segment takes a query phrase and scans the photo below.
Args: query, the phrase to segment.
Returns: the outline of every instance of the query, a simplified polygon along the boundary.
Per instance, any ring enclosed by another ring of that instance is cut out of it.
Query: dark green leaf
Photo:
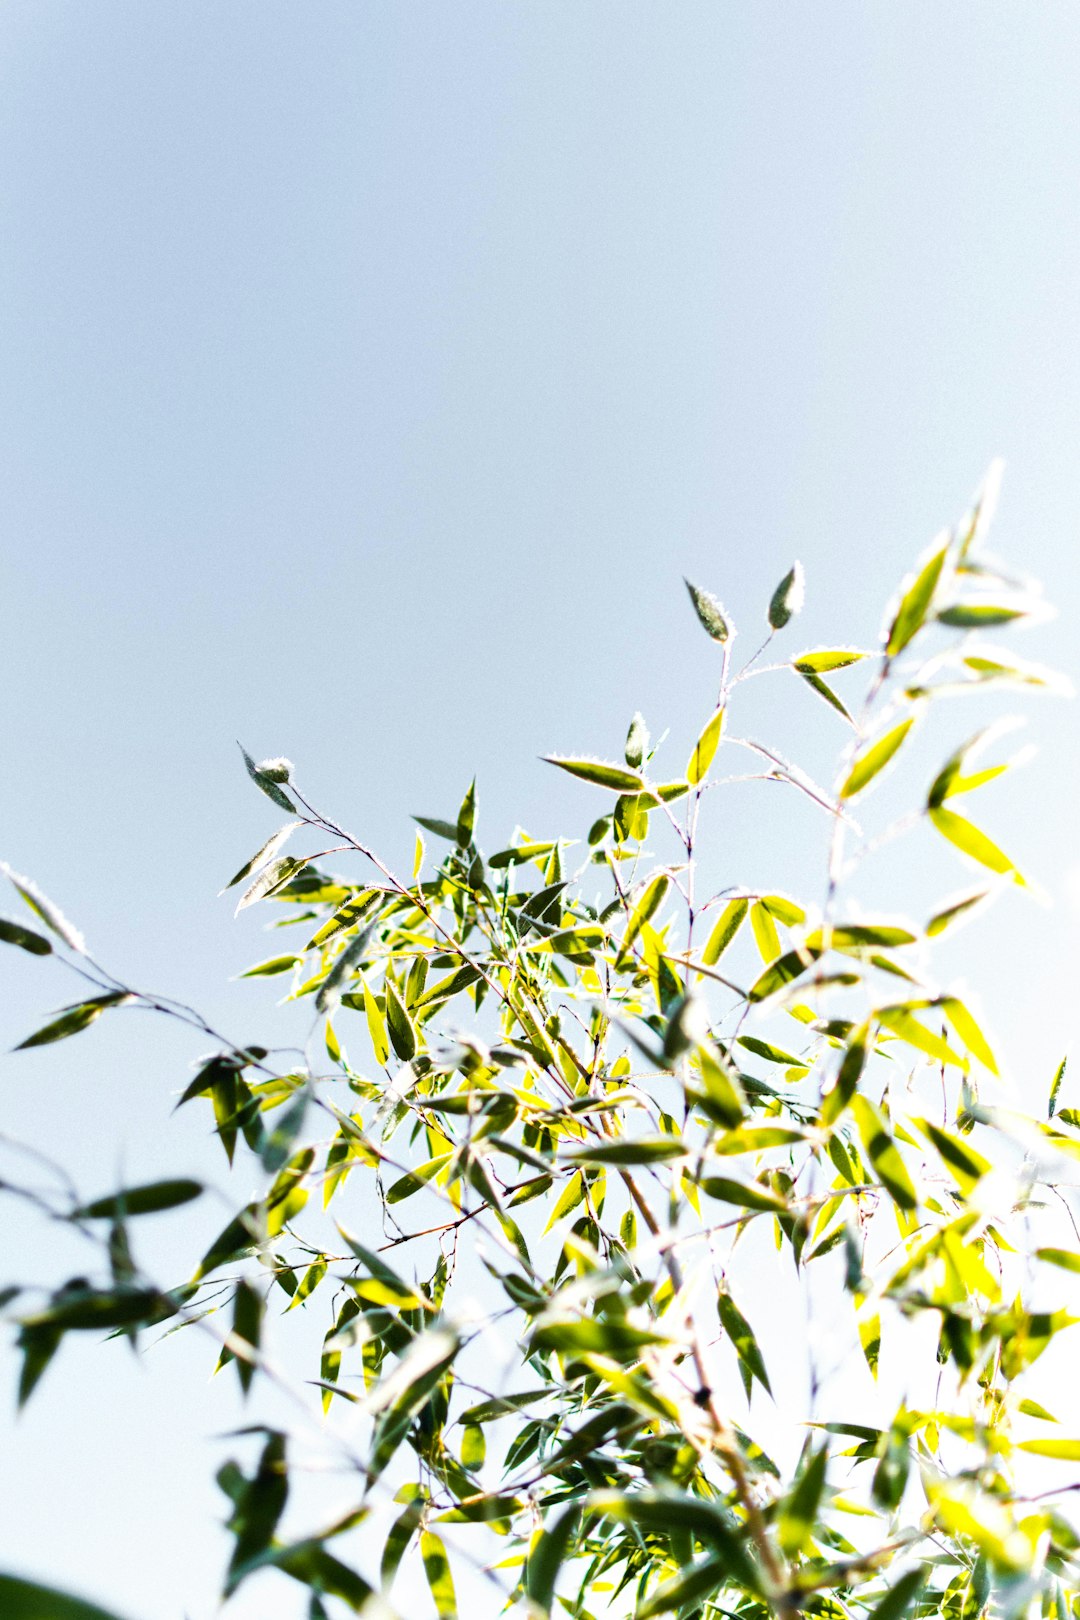
[[[802,565],[797,561],[780,582],[773,594],[769,605],[767,617],[769,626],[775,630],[782,629],[801,611],[804,601],[805,583]]]
[[[55,1042],[77,1034],[91,1025],[106,1009],[128,1003],[132,998],[124,992],[114,992],[76,1005],[66,1010],[61,1016],[18,1044],[15,1050],[23,1050]]]
[[[719,598],[685,579],[685,583],[700,622],[712,639],[725,644],[734,633],[734,629],[727,617]]]
[[[200,1182],[189,1179],[179,1178],[144,1184],[98,1199],[73,1211],[73,1219],[96,1218],[117,1219],[168,1210],[188,1203],[201,1195],[203,1187]]]
[[[30,953],[38,955],[50,954],[52,950],[50,942],[39,934],[15,921],[0,917],[0,941],[18,946]]]
[[[48,1587],[12,1576],[0,1574],[0,1612],[5,1620],[119,1620],[116,1615],[93,1604]]]
[[[272,770],[258,766],[242,745],[239,744],[248,774],[258,787],[274,804],[288,813],[295,814],[296,807],[278,784],[283,780],[288,780],[288,773],[281,770]],[[272,763],[276,765],[279,762],[265,762],[268,767]]]

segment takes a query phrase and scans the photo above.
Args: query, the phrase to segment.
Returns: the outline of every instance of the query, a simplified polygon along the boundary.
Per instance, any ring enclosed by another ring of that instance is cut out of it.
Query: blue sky
[[[8,0],[0,33],[0,542],[4,611],[2,854],[60,899],[107,961],[187,997],[230,1024],[259,1017],[265,992],[225,981],[266,951],[257,921],[234,925],[215,891],[274,825],[241,771],[234,743],[296,759],[313,791],[398,862],[411,850],[410,811],[447,815],[476,770],[486,839],[585,821],[581,792],[537,760],[553,748],[614,752],[636,707],[683,739],[712,700],[711,648],[690,622],[680,574],[698,578],[750,622],[796,554],[807,567],[805,643],[872,636],[893,585],[937,528],[958,515],[993,455],[1008,462],[996,547],[1043,580],[1062,614],[1024,649],[1076,671],[1080,348],[1080,14],[1071,3],[763,6],[555,0],[294,4]],[[203,1529],[219,1512],[206,1435],[237,1420],[230,1396],[206,1392],[202,1355],[181,1351],[157,1377],[83,1346],[7,1433],[1,1565],[71,1584],[143,1620],[207,1616],[224,1546]],[[49,1142],[89,1183],[129,1174],[209,1164],[202,1121],[168,1117],[191,1044],[146,1026],[3,1062],[6,1130]],[[1075,979],[1076,904],[1008,913],[1008,950],[957,965],[983,981],[1017,1065],[1037,1090],[1064,1041]],[[998,799],[993,830],[1027,856],[1050,889],[1080,898],[1075,714],[1044,705],[1030,727],[1043,758]],[[69,986],[4,959],[0,1046],[9,1047]],[[734,829],[732,853],[761,861],[768,820]],[[766,713],[812,747],[828,718]]]

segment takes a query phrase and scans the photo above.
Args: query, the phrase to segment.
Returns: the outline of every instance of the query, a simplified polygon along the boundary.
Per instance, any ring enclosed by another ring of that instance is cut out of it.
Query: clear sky
[[[274,825],[241,770],[234,743],[296,759],[313,791],[398,862],[411,846],[408,812],[447,815],[477,770],[485,838],[582,819],[582,795],[536,759],[559,746],[613,754],[634,708],[688,733],[711,698],[710,647],[689,620],[681,573],[721,592],[736,619],[753,620],[794,555],[807,565],[805,643],[872,636],[896,579],[941,524],[957,516],[995,454],[1008,463],[996,548],[1045,581],[1062,614],[1024,650],[1073,669],[1080,616],[1080,12],[1070,0],[781,5],[591,0],[323,0],[316,6],[278,0],[7,0],[0,13],[0,552],[3,588],[0,852],[62,902],[104,959],[236,1023],[260,1018],[267,992],[225,980],[267,951],[257,920],[235,925],[214,892]],[[0,1566],[73,1586],[141,1620],[206,1620],[224,1552],[209,1435],[238,1421],[230,1393],[205,1391],[205,1350],[163,1353],[158,1373],[86,1344],[65,1354],[17,1425],[1,1392]],[[194,1050],[183,1038],[142,1025],[1,1063],[4,1130],[46,1141],[94,1187],[112,1183],[119,1140],[127,1175],[210,1166],[203,1120],[168,1114]],[[1011,910],[1005,952],[976,964],[1017,1068],[1040,1095],[1076,998],[1076,910]],[[998,799],[992,826],[1054,888],[1078,893],[1076,714],[1061,705],[1034,714],[1043,758]],[[70,986],[9,952],[0,966],[0,1047],[10,1047]],[[36,1232],[11,1213],[5,1272],[34,1273]],[[749,863],[764,847],[752,824],[734,836]]]

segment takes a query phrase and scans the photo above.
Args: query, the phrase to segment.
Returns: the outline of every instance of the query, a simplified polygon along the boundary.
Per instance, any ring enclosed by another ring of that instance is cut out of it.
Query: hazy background
[[[215,891],[276,823],[243,774],[234,743],[296,759],[312,792],[401,864],[411,851],[408,813],[452,814],[474,768],[480,779],[482,841],[494,848],[519,820],[538,836],[590,822],[596,799],[536,760],[553,747],[616,753],[634,708],[677,735],[675,770],[712,701],[716,659],[690,617],[680,573],[723,594],[750,650],[771,588],[797,554],[808,569],[808,608],[791,646],[873,637],[885,599],[916,552],[962,509],[993,454],[1009,463],[995,548],[1043,579],[1062,616],[1020,649],[1076,669],[1080,511],[1080,14],[1071,3],[729,5],[568,0],[291,4],[10,0],[0,9],[0,547],[3,567],[0,852],[60,901],[116,970],[197,1002],[242,1040],[259,1033],[273,989],[226,980],[271,949],[250,913],[237,925]],[[13,1362],[1,1387],[0,1567],[72,1586],[141,1620],[206,1620],[226,1553],[213,1434],[243,1420],[225,1379],[206,1389],[207,1348],[182,1336],[140,1364],[116,1347],[66,1346],[21,1420],[13,1420]],[[165,1169],[219,1175],[198,1108],[169,1119],[199,1040],[120,1018],[55,1050],[0,1060],[0,1130],[47,1144],[93,1192]],[[1074,907],[1009,902],[998,949],[953,964],[979,983],[1020,1083],[1039,1101],[1066,1040],[1076,996],[1077,724],[1066,705],[1042,705],[1030,728],[1043,757],[985,809],[987,827]],[[7,1049],[77,990],[55,970],[6,951],[1,967],[0,1046]],[[753,881],[781,808],[755,805],[729,821],[715,858],[727,881]],[[83,1265],[6,1205],[4,1281]],[[837,744],[840,724],[803,692],[776,719],[793,751]],[[164,1261],[186,1266],[213,1208],[157,1238]],[[278,1579],[229,1612],[293,1614],[300,1599]],[[929,846],[914,857],[959,886],[965,871]]]

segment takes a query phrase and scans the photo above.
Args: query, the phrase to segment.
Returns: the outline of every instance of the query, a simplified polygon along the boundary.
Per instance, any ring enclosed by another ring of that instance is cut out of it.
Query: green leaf
[[[439,1620],[457,1620],[458,1611],[452,1573],[443,1542],[437,1535],[425,1529],[420,1536],[420,1549],[426,1575]]]
[[[415,815],[411,818],[426,830],[452,843],[458,843],[458,830],[457,823],[452,823],[436,818]]]
[[[818,1513],[825,1485],[828,1456],[827,1447],[822,1447],[806,1456],[790,1494],[782,1504],[778,1524],[778,1535],[783,1552],[789,1557],[803,1552],[813,1538],[818,1525]]]
[[[600,786],[619,793],[641,793],[646,787],[640,775],[617,765],[590,758],[571,758],[559,756],[543,756],[544,760],[591,784]]]
[[[47,927],[78,953],[85,954],[86,949],[85,941],[80,931],[74,927],[55,904],[29,879],[14,872],[6,862],[0,861],[0,872],[5,875],[27,905]]]
[[[387,1030],[396,1055],[404,1062],[410,1062],[418,1050],[418,1038],[416,1029],[400,996],[392,981],[388,977],[384,983]]]
[[[915,1210],[918,1202],[916,1192],[907,1169],[879,1109],[866,1097],[857,1094],[851,1100],[851,1107],[872,1165],[878,1177],[897,1205],[904,1210]]]
[[[374,916],[350,939],[346,942],[319,988],[316,997],[316,1008],[318,1012],[332,1015],[340,1002],[344,987],[357,965],[365,957],[379,922],[378,916]]]
[[[295,814],[296,807],[278,784],[281,779],[280,773],[271,773],[257,765],[253,759],[238,742],[248,774],[258,787],[275,805],[291,814]]]
[[[762,900],[758,900],[751,906],[750,917],[752,932],[761,958],[768,965],[781,956],[781,943],[771,911]]]
[[[802,565],[797,560],[776,588],[770,601],[767,616],[769,626],[774,630],[782,629],[802,610],[805,594],[805,580]]]
[[[371,1586],[361,1576],[331,1554],[320,1539],[312,1539],[282,1547],[272,1546],[265,1549],[236,1572],[231,1590],[245,1577],[261,1569],[276,1568],[320,1595],[338,1597],[355,1613],[371,1613],[373,1620],[378,1620],[378,1614],[366,1608],[373,1595]]]
[[[928,812],[931,821],[940,833],[971,859],[999,874],[1012,874],[1014,882],[1024,887],[1025,880],[1009,857],[970,821],[951,811],[940,807],[932,807]]]
[[[53,1043],[77,1034],[91,1025],[106,1009],[127,1003],[134,998],[125,992],[114,992],[76,1005],[68,1009],[59,1017],[19,1043],[15,1050],[22,1050]]]
[[[663,903],[670,885],[670,879],[666,873],[657,873],[647,884],[635,904],[630,916],[622,949],[628,950],[640,933],[643,924],[651,919]]]
[[[0,941],[15,945],[35,955],[45,955],[52,953],[52,947],[49,941],[39,934],[15,921],[0,917]]]
[[[741,1582],[751,1594],[762,1595],[761,1578],[743,1536],[739,1534],[734,1521],[722,1508],[699,1497],[674,1490],[658,1489],[627,1492],[609,1490],[594,1491],[588,1500],[590,1508],[610,1518],[669,1536],[687,1531],[707,1545],[713,1545],[726,1562],[729,1580]]]
[[[940,623],[953,627],[967,629],[981,629],[1003,625],[1027,616],[1028,609],[981,602],[961,602],[949,606],[938,613],[937,618]]]
[[[624,752],[625,762],[632,769],[636,771],[642,767],[648,748],[649,734],[642,715],[638,711],[633,717],[627,735]]]
[[[819,675],[848,667],[868,656],[864,651],[848,648],[820,649],[804,652],[792,660],[792,668],[801,675]]]
[[[862,792],[885,767],[901,747],[915,722],[915,716],[910,716],[856,756],[851,769],[839,792],[840,799],[850,799]]]
[[[385,892],[381,889],[368,887],[353,896],[335,912],[331,918],[319,928],[309,941],[304,950],[309,950],[322,947],[337,934],[358,924],[370,916],[371,909]]]
[[[990,891],[985,889],[967,895],[945,907],[933,915],[925,928],[928,937],[936,937],[962,918],[988,897]]]
[[[478,1423],[466,1423],[463,1428],[460,1450],[462,1464],[473,1472],[483,1466],[486,1455],[486,1439],[482,1425]]]
[[[236,914],[283,887],[308,864],[307,859],[281,856],[274,859],[264,868],[240,897],[235,910]]]
[[[252,1284],[242,1279],[235,1290],[233,1316],[233,1334],[257,1352],[261,1341],[261,1331],[265,1307],[264,1297]],[[248,1392],[256,1370],[253,1362],[238,1354],[235,1358],[240,1385],[244,1393]]]
[[[551,1524],[546,1526],[530,1553],[525,1568],[524,1583],[527,1594],[543,1615],[549,1616],[555,1601],[555,1588],[560,1568],[566,1557],[581,1517],[581,1504],[573,1503]]]
[[[746,1111],[746,1099],[737,1073],[708,1041],[698,1045],[698,1055],[710,1118],[715,1118],[730,1128],[738,1125]]]
[[[904,1003],[879,1009],[877,1016],[880,1023],[914,1048],[939,1063],[967,1070],[967,1061],[949,1045],[942,1036],[927,1028],[917,1019],[909,1006]]]
[[[1061,1061],[1056,1071],[1051,1086],[1048,1103],[1047,1117],[1052,1119],[1054,1115],[1061,1088],[1066,1072],[1068,1059],[1066,1055]]]
[[[660,1135],[634,1138],[629,1137],[599,1142],[567,1152],[564,1156],[567,1163],[610,1164],[623,1166],[651,1164],[683,1156],[689,1151],[688,1144],[678,1137]]]
[[[970,1053],[992,1073],[998,1076],[999,1070],[994,1054],[977,1022],[967,1007],[955,996],[942,997],[940,1004],[948,1020]]]
[[[892,659],[909,644],[925,621],[944,566],[948,551],[948,541],[935,550],[917,573],[905,585],[889,633],[886,645],[886,655]]]
[[[236,874],[225,886],[222,892],[241,883],[276,856],[293,832],[303,824],[295,820],[288,823],[273,834],[256,853]]]
[[[965,1194],[969,1194],[977,1183],[991,1168],[989,1161],[979,1154],[964,1141],[925,1118],[915,1118],[913,1121],[932,1143],[957,1180]]]
[[[557,847],[553,842],[547,841],[537,842],[533,841],[520,844],[498,852],[488,859],[488,865],[494,869],[501,869],[539,859],[551,853]]]
[[[786,1214],[788,1207],[786,1200],[778,1194],[758,1183],[749,1184],[725,1177],[707,1176],[701,1178],[698,1184],[707,1195],[717,1200],[752,1210]]]
[[[139,1185],[99,1199],[79,1207],[72,1212],[72,1218],[79,1219],[99,1218],[112,1220],[169,1210],[183,1205],[199,1197],[204,1190],[201,1182],[180,1178]]]
[[[268,959],[259,963],[239,975],[240,978],[259,978],[277,976],[290,971],[301,962],[302,958],[294,954],[287,954]]]
[[[721,1323],[749,1377],[757,1380],[771,1396],[771,1387],[760,1348],[750,1325],[726,1289],[721,1289],[718,1298],[718,1313]]]
[[[799,670],[800,677],[815,693],[821,697],[846,720],[851,724],[855,723],[849,710],[839,697],[822,677],[810,671]]]
[[[820,947],[816,952],[805,946],[801,951],[793,950],[780,955],[767,967],[750,988],[747,998],[753,1003],[760,1002],[784,988],[795,980],[818,960],[821,954]]]
[[[13,1576],[0,1574],[0,1612],[6,1620],[119,1620],[115,1614],[91,1603],[42,1585]]]
[[[677,1611],[691,1613],[700,1612],[687,1606],[711,1595],[727,1583],[728,1565],[724,1555],[712,1554],[689,1567],[676,1577],[659,1587],[635,1610],[635,1620],[649,1620],[653,1617]]]
[[[471,843],[475,824],[476,806],[476,781],[474,777],[465,795],[458,813],[456,828],[456,838],[459,846],[466,847]]]
[[[750,901],[741,897],[732,900],[725,905],[711,931],[702,954],[702,961],[707,966],[713,966],[732,942],[748,913]]]
[[[724,644],[736,632],[727,617],[721,603],[717,597],[695,585],[688,580],[684,580],[699,620],[706,632],[716,641]]]
[[[379,1006],[374,992],[364,979],[364,1006],[369,1033],[377,1063],[385,1066],[389,1057],[389,1044],[385,1016]]]
[[[725,721],[726,709],[720,706],[706,723],[698,738],[686,769],[686,777],[690,784],[697,785],[704,780],[717,750]]]
[[[866,1620],[903,1620],[911,1611],[928,1580],[928,1571],[923,1568],[915,1568],[907,1572],[898,1579],[878,1604],[866,1615]]]
[[[254,1475],[250,1479],[238,1478],[231,1493],[235,1508],[228,1526],[236,1538],[228,1573],[225,1595],[229,1596],[248,1572],[252,1561],[269,1548],[277,1525],[285,1508],[289,1487],[286,1459],[286,1438],[282,1433],[270,1430]]]

